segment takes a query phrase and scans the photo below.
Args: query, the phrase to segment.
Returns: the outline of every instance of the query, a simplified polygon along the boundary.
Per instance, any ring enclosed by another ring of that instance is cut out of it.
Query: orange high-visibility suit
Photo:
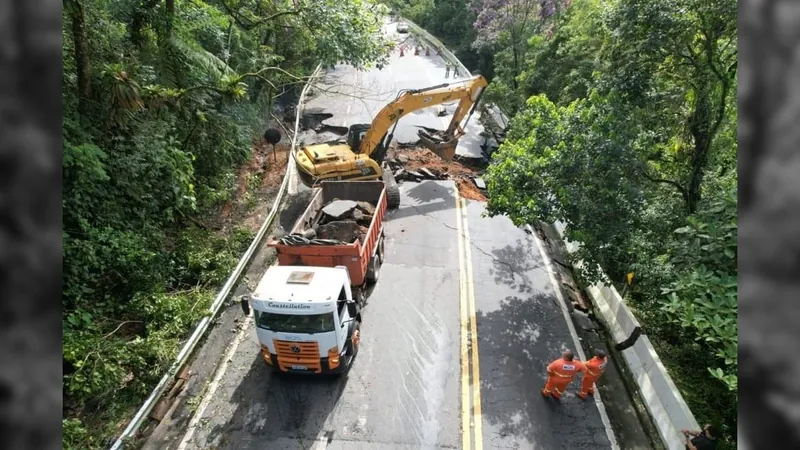
[[[594,382],[599,379],[604,372],[608,360],[607,356],[601,359],[596,356],[585,363],[585,372],[582,381],[581,392],[577,395],[584,400],[589,395],[594,395]]]
[[[573,379],[577,372],[586,370],[584,364],[580,361],[576,359],[569,361],[559,358],[551,363],[547,368],[548,374],[547,382],[542,392],[545,397],[552,395],[554,398],[559,399],[566,389],[569,384]]]

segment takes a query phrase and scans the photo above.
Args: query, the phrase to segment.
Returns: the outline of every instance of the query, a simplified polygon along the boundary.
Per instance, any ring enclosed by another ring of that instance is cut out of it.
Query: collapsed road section
[[[450,161],[443,160],[426,148],[419,147],[400,146],[389,150],[386,161],[396,181],[400,182],[405,181],[418,182],[424,180],[451,180],[455,181],[461,196],[468,199],[483,202],[487,201],[486,185],[482,177],[485,172],[486,164],[485,159],[470,158],[457,155]]]

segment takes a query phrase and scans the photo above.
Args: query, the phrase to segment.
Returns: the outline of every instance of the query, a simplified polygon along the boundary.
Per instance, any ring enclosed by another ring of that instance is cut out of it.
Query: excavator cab
[[[355,124],[350,126],[347,137],[347,143],[350,148],[356,153],[360,149],[361,143],[364,137],[367,133],[371,125],[372,124]]]

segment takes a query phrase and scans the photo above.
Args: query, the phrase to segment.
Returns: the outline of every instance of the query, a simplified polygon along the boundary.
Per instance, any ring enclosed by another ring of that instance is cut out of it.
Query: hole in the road
[[[348,127],[334,126],[324,124],[314,131],[321,132],[328,132],[339,135],[346,135],[348,132]]]
[[[315,130],[321,126],[323,121],[333,117],[333,114],[327,113],[306,113],[301,116],[301,123],[304,128],[311,129]]]
[[[347,127],[324,124],[324,121],[333,117],[333,114],[327,113],[306,113],[301,118],[302,127],[305,129],[310,129],[317,133],[323,133],[327,132],[341,136],[345,135],[349,132]]]

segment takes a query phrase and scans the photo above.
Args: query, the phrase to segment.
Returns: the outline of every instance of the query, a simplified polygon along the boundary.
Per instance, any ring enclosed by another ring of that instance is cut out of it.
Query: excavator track
[[[400,194],[399,187],[390,168],[384,162],[382,169],[382,178],[386,187],[387,203],[387,207],[390,209],[397,209],[400,204]]]

